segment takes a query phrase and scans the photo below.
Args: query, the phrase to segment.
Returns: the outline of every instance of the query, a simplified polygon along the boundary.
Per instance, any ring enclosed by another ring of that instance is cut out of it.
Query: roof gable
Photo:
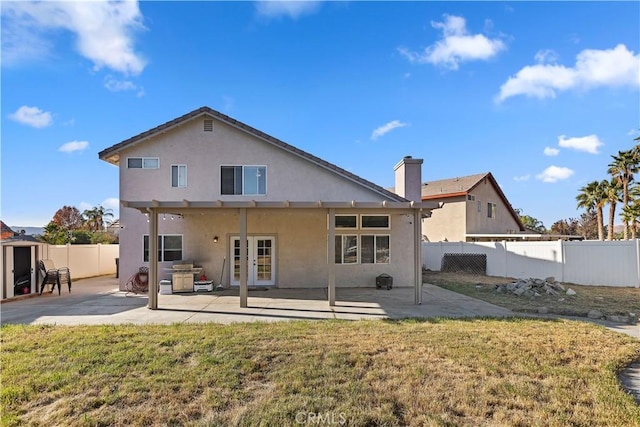
[[[241,131],[247,133],[264,142],[285,151],[357,184],[391,200],[404,202],[406,199],[348,171],[322,159],[295,147],[241,122],[208,107],[204,106],[172,120],[148,130],[103,150],[98,154],[100,159],[116,165],[120,162],[120,152],[155,136],[200,117],[207,116],[216,119]]]
[[[519,216],[515,211],[491,173],[484,173],[447,179],[425,182],[422,187],[422,200],[431,200],[464,196],[468,194],[481,183],[484,179],[488,179],[493,188],[508,209],[510,214],[519,226],[521,231],[526,231]]]

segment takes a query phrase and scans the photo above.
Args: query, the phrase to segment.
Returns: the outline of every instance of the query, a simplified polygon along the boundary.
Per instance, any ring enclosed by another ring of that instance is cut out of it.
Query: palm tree
[[[105,218],[109,217],[113,218],[113,214],[111,213],[111,209],[107,209],[100,205],[91,209],[83,211],[83,215],[86,219],[86,223],[90,231],[100,231],[104,230],[105,222]]]
[[[610,206],[609,211],[608,233],[607,240],[613,240],[614,232],[615,213],[616,209],[617,203],[622,201],[621,196],[622,188],[615,179],[610,181],[604,179],[601,184],[604,190],[606,199]]]
[[[608,173],[612,175],[612,178],[618,182],[622,186],[623,204],[623,208],[629,206],[629,185],[633,178],[634,173],[637,173],[640,169],[640,150],[637,146],[632,149],[627,151],[619,151],[617,156],[613,155],[612,154],[613,162],[609,164]],[[628,241],[629,222],[624,219],[624,239]]]
[[[622,216],[623,220],[631,224],[631,231],[632,239],[636,239],[638,230],[637,229],[638,222],[640,221],[640,204],[632,204],[622,208]]]
[[[604,240],[603,206],[607,203],[607,199],[603,183],[598,181],[593,181],[580,189],[580,192],[576,198],[578,208],[583,208],[588,211],[594,209],[596,210],[598,229],[598,236],[599,240]]]

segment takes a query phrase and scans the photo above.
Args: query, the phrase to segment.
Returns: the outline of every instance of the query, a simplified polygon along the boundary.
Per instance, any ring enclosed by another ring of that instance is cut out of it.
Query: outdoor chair
[[[61,283],[66,282],[70,293],[71,291],[71,281],[69,269],[66,267],[56,268],[52,260],[47,259],[39,261],[39,268],[43,276],[40,291],[40,296],[44,289],[45,285],[52,284],[51,293],[57,284],[59,295],[61,294]]]

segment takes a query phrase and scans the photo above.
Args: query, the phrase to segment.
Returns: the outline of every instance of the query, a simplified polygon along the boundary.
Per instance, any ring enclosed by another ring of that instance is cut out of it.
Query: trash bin
[[[116,268],[116,278],[119,278],[119,258],[115,258]]]
[[[376,277],[376,289],[380,289],[383,288],[389,290],[392,288],[393,284],[393,277],[387,274],[382,274]]]

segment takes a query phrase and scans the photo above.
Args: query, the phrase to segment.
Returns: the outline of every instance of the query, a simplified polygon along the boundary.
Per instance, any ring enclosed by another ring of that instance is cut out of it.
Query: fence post
[[[504,273],[503,277],[509,277],[507,273],[508,273],[508,260],[507,241],[505,240],[502,241],[504,256]]]
[[[566,262],[565,255],[565,243],[567,243],[563,240],[559,239],[560,245],[561,266],[561,277],[560,281],[563,282],[565,281],[565,266]]]
[[[636,243],[635,247],[636,251],[636,257],[637,265],[638,279],[635,286],[636,288],[640,288],[640,239],[636,239]]]

